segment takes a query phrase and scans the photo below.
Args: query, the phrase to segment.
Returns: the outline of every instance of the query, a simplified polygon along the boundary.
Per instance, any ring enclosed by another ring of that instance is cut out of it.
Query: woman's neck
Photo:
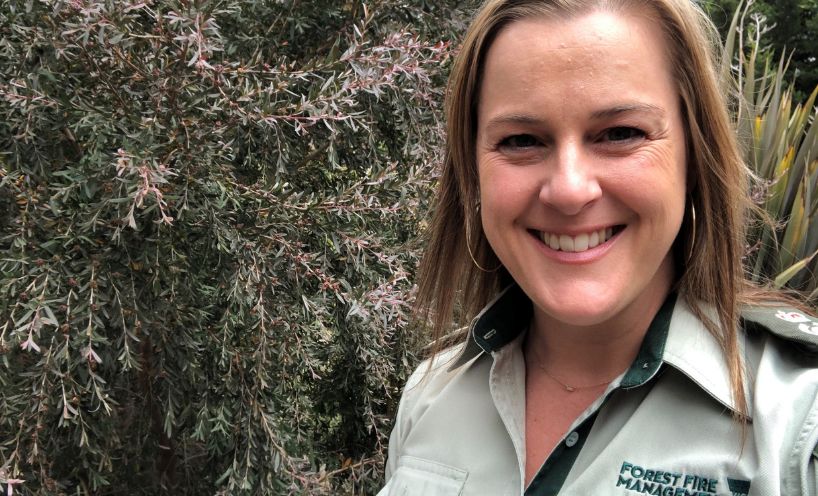
[[[629,305],[612,318],[591,326],[578,326],[555,320],[535,306],[532,322],[524,347],[527,363],[536,363],[549,374],[565,382],[579,385],[596,383],[615,378],[630,366],[635,358],[651,323],[666,298],[669,288],[649,294],[638,304]]]

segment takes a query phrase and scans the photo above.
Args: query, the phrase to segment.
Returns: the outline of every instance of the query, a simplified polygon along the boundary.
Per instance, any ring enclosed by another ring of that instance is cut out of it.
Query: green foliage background
[[[381,483],[386,441],[402,384],[416,363],[418,344],[409,323],[413,271],[420,255],[420,237],[442,153],[441,101],[449,61],[475,1],[248,0],[226,1],[0,0],[0,488],[11,485],[17,494],[374,494]],[[789,147],[803,147],[805,160],[785,181],[807,184],[808,194],[774,202],[786,211],[816,202],[814,146],[798,129],[787,131]],[[775,259],[775,250],[757,265],[775,274],[803,256]],[[811,102],[798,117],[806,127],[815,121]],[[753,107],[754,116],[769,116],[767,105]],[[799,284],[815,288],[815,278],[801,276]],[[785,237],[783,232],[764,232],[767,241]],[[812,244],[791,242],[806,254]],[[779,177],[790,168],[772,167]]]
[[[406,320],[419,246],[416,240],[440,158],[442,89],[451,52],[450,33],[461,30],[459,9],[429,2],[291,1],[32,1],[3,1],[0,13],[0,399],[0,482],[19,480],[16,491],[23,494],[288,494],[372,493],[381,480],[384,450],[399,391],[415,358]]]
[[[764,27],[763,44],[779,54],[786,54],[791,60],[785,75],[788,81],[795,79],[795,90],[799,101],[805,99],[818,84],[818,0],[748,0],[704,0],[700,3],[708,12],[724,38],[728,34],[733,14],[740,6],[744,7],[749,2],[749,11]]]

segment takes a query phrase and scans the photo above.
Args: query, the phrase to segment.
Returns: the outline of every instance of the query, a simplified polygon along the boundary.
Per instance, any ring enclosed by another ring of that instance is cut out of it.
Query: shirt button
[[[570,448],[571,447],[572,447],[578,442],[579,438],[579,434],[576,432],[571,432],[567,437],[565,441],[566,446]]]

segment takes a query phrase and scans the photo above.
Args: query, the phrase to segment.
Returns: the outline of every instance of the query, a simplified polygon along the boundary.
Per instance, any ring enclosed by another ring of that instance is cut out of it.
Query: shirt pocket
[[[404,455],[399,458],[397,468],[386,486],[379,492],[379,496],[456,496],[461,495],[468,473],[464,470],[429,460]]]

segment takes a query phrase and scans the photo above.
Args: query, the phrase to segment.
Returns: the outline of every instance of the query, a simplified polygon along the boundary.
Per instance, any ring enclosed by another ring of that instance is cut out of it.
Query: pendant
[[[568,392],[573,392],[577,389],[573,387],[568,385],[564,385],[565,390]]]

